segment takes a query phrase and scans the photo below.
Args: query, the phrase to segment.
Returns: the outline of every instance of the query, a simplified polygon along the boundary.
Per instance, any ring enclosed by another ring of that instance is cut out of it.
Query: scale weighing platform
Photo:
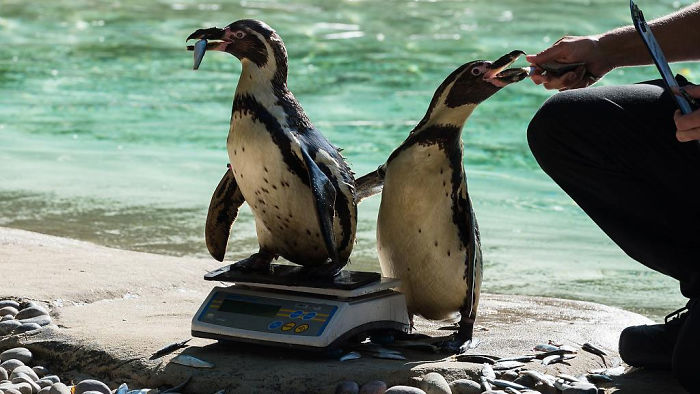
[[[192,335],[196,337],[316,350],[339,347],[348,340],[360,334],[376,332],[399,331],[406,333],[410,330],[404,295],[391,289],[399,285],[399,280],[381,277],[379,273],[348,271],[343,271],[333,278],[323,279],[311,278],[304,274],[303,267],[273,264],[268,272],[242,272],[228,265],[206,274],[205,280],[234,283],[227,287],[214,287],[192,320]]]

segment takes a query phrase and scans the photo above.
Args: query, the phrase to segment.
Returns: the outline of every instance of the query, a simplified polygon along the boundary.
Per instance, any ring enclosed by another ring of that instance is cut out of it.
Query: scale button
[[[283,322],[281,321],[273,321],[268,325],[268,329],[273,330],[278,328],[282,326]]]
[[[309,306],[306,304],[300,303],[298,303],[294,305],[295,308],[304,309],[308,309]]]
[[[310,312],[303,315],[302,320],[309,320],[313,319],[316,315],[316,313],[314,312]]]
[[[318,305],[314,306],[313,305],[311,309],[313,309],[315,311],[320,311],[322,310],[322,306]]]
[[[302,324],[295,329],[295,333],[302,333],[309,329],[309,325],[307,324]]]
[[[292,329],[296,326],[296,323],[292,322],[288,322],[282,326],[282,331],[288,331]]]
[[[304,313],[304,311],[298,310],[293,312],[288,316],[292,319],[301,317]]]

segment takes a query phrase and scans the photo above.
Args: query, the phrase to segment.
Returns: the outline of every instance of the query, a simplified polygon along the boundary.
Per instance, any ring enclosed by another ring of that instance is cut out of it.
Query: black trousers
[[[694,142],[681,143],[676,140],[673,116],[676,106],[671,96],[664,91],[659,80],[634,85],[578,89],[559,93],[549,99],[535,115],[528,128],[528,139],[532,152],[544,171],[558,183],[614,242],[632,258],[650,268],[679,280],[682,293],[689,298],[700,296],[700,145]],[[688,83],[679,77],[681,85]]]

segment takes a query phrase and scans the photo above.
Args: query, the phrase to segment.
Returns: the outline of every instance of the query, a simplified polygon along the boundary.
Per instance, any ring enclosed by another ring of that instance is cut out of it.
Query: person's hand
[[[581,88],[591,85],[614,68],[606,59],[605,55],[598,45],[599,36],[585,36],[581,37],[571,36],[564,36],[549,48],[535,55],[527,56],[527,61],[531,63],[535,68],[531,78],[536,85],[542,84],[547,89],[554,89],[563,90]],[[562,63],[586,63],[582,66],[557,77],[545,72],[539,65],[553,62]]]
[[[676,136],[679,142],[686,142],[694,140],[700,140],[700,109],[699,109],[684,116],[678,109],[675,114],[674,118],[677,128]],[[686,85],[684,88],[688,94],[695,98],[700,98],[700,85]]]

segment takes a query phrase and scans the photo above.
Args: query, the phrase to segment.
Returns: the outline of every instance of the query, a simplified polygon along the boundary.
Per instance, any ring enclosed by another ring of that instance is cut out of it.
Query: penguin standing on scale
[[[259,246],[259,252],[233,265],[236,269],[262,271],[268,269],[273,259],[281,256],[308,269],[308,274],[323,277],[334,276],[346,265],[354,243],[357,217],[353,175],[337,148],[330,144],[313,125],[287,86],[287,52],[279,35],[265,23],[255,20],[239,20],[223,28],[198,29],[187,38],[200,40],[187,50],[194,50],[196,70],[206,51],[222,51],[236,56],[243,65],[234,98],[227,147],[231,167],[224,175],[212,197],[205,229],[207,247],[214,258],[223,262],[231,227],[243,202],[247,201],[254,215]]]
[[[444,349],[450,351],[463,351],[470,347],[479,299],[482,275],[482,259],[478,227],[468,193],[463,161],[461,133],[464,124],[476,106],[509,84],[524,79],[528,73],[527,69],[517,68],[505,70],[524,52],[515,50],[494,62],[474,61],[462,65],[446,78],[435,93],[426,114],[405,140],[376,171],[357,179],[358,200],[382,192],[377,227],[377,248],[383,276],[395,277],[401,280],[400,290],[405,295],[409,316],[418,314],[428,319],[439,320],[451,318],[456,312],[460,312],[459,328],[453,338],[441,344]]]

